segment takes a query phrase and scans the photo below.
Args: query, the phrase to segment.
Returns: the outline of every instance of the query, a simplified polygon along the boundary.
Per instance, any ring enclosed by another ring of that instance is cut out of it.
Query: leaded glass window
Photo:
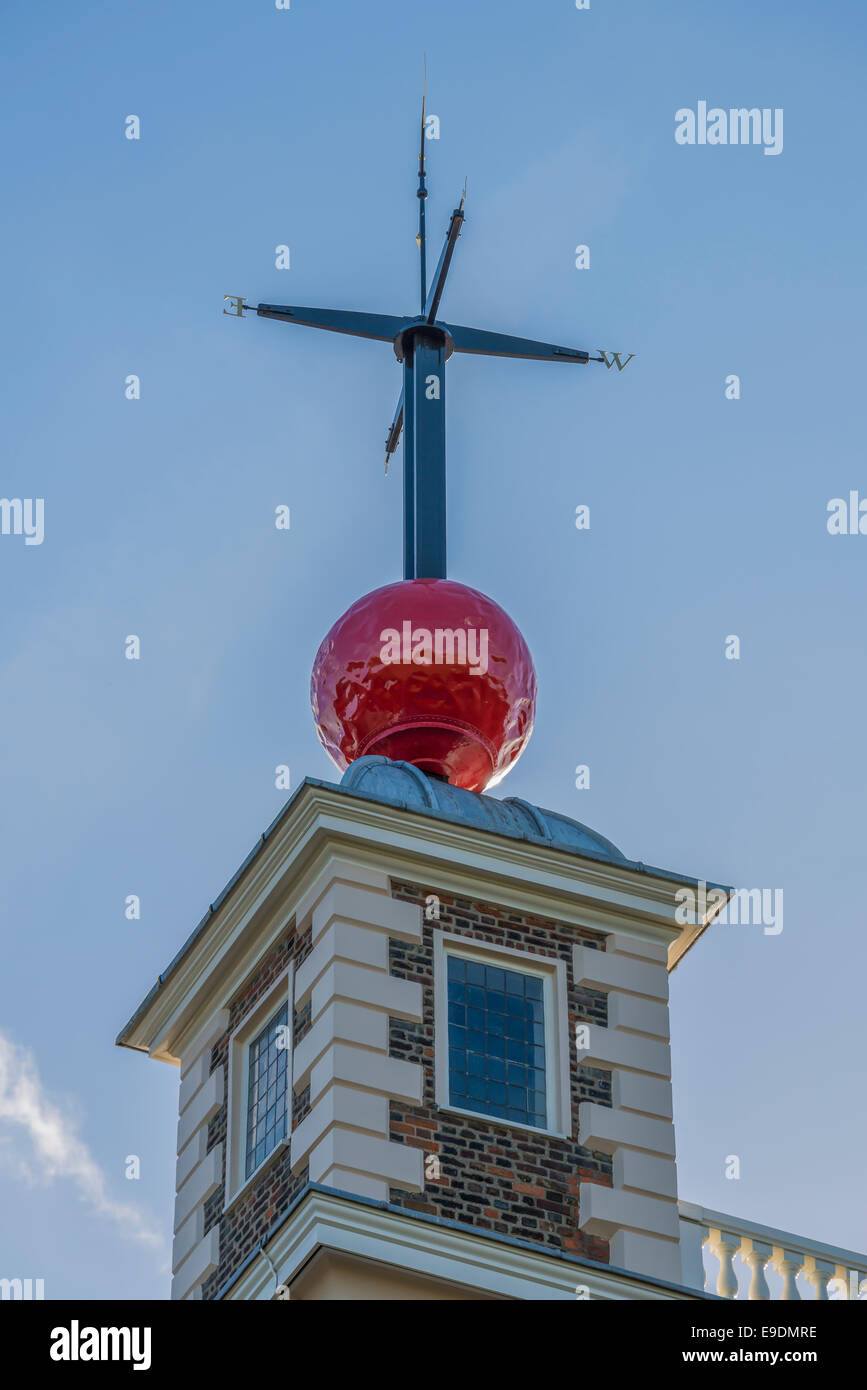
[[[540,1128],[547,1127],[547,1093],[543,978],[451,954],[447,958],[449,1069],[449,1101],[457,1107]]]
[[[287,1097],[288,1049],[278,1046],[281,1025],[288,1026],[288,1001],[282,1007],[249,1045],[249,1059],[245,1178],[249,1177],[287,1134]]]

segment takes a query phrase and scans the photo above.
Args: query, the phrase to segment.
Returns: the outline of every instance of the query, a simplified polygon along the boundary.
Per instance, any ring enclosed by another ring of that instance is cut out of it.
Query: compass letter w
[[[616,365],[619,371],[622,372],[631,360],[634,358],[635,354],[629,354],[625,361],[621,362],[621,354],[616,352],[611,352],[611,361],[606,350],[600,349],[601,357],[605,364],[606,368],[610,370],[612,366]]]

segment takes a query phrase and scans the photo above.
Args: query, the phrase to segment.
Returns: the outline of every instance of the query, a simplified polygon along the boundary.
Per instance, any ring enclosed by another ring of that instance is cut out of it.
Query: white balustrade
[[[815,1299],[867,1299],[867,1255],[827,1245],[681,1201],[679,1205],[684,1282],[726,1299],[773,1300],[793,1301],[805,1297],[797,1283],[799,1274]],[[719,1262],[716,1278],[705,1273],[702,1251],[706,1247]],[[771,1291],[766,1272],[773,1271],[775,1292]],[[739,1258],[744,1274],[740,1279],[734,1261]]]

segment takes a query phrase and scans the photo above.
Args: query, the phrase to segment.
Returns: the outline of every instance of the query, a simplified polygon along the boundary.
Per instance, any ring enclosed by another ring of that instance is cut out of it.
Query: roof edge
[[[519,840],[575,859],[608,865],[612,868],[693,887],[703,884],[706,889],[724,893],[727,899],[734,890],[730,887],[628,859],[609,841],[579,822],[570,821],[611,849],[595,853],[591,847],[576,849],[555,841],[541,826],[536,833],[529,829],[524,835],[505,827],[475,826],[465,820],[450,816],[438,806],[409,804],[401,800],[386,799],[354,785],[344,786],[315,777],[305,777],[289,797],[217,896],[115,1038],[115,1045],[137,1051],[147,1050],[127,1041],[127,1037],[143,1014],[199,940],[232,892],[307,790],[315,789],[398,810],[507,839]],[[690,932],[674,963],[676,964],[707,927],[714,914]],[[516,798],[505,799],[540,815],[566,821],[571,819],[557,812],[549,812]],[[466,793],[469,797],[483,794]]]

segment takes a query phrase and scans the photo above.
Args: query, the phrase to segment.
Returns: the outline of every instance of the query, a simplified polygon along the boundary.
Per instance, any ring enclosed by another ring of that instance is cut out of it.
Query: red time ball
[[[427,773],[441,776],[458,787],[477,792],[500,781],[521,754],[533,730],[537,683],[531,655],[521,632],[501,607],[477,590],[448,579],[413,579],[386,585],[357,600],[334,625],[318,649],[311,678],[311,701],[319,739],[341,772],[359,757],[375,754],[409,762]]]

